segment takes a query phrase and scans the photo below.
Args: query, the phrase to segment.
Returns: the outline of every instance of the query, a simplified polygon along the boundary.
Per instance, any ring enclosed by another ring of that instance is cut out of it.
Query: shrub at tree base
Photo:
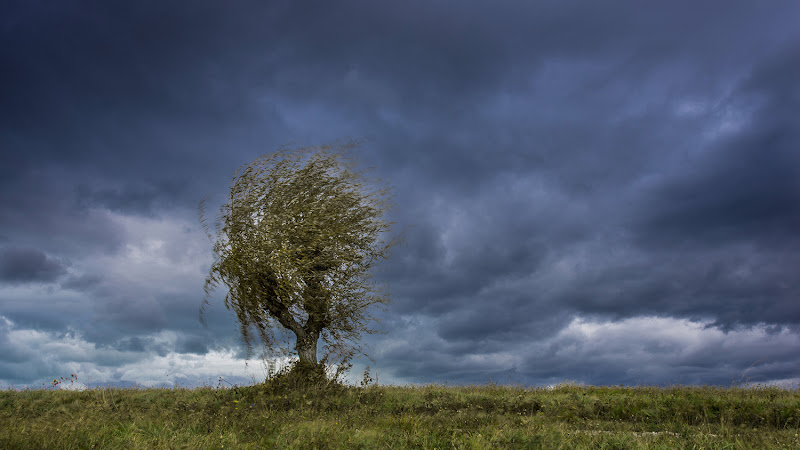
[[[325,365],[321,363],[314,364],[302,360],[298,360],[289,366],[283,369],[270,378],[265,381],[261,386],[267,392],[277,393],[298,390],[309,390],[332,389],[339,387],[345,387],[336,379],[329,379],[326,374]]]

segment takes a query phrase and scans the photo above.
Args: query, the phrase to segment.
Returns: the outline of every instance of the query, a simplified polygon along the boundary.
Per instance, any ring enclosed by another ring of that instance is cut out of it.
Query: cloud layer
[[[234,169],[285,144],[306,146],[353,137],[370,139],[354,152],[359,162],[393,185],[397,205],[390,215],[407,237],[378,273],[395,301],[382,317],[384,332],[367,341],[380,378],[384,383],[505,381],[543,385],[568,379],[593,384],[728,384],[743,381],[788,383],[800,377],[800,359],[795,355],[800,333],[800,152],[800,31],[795,24],[800,7],[741,1],[645,4],[631,1],[487,2],[240,2],[233,6],[207,0],[193,3],[131,2],[123,4],[85,0],[52,5],[15,1],[0,8],[0,82],[4,87],[0,111],[0,384],[35,384],[79,371],[81,382],[200,383],[216,374],[245,377],[237,325],[216,297],[204,329],[196,318],[212,250],[197,221],[197,203],[208,195],[211,213],[225,198]]]

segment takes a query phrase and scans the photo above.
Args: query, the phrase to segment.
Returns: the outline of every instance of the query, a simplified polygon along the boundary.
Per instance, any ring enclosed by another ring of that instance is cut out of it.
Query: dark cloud
[[[591,279],[587,285],[575,290],[571,301],[586,310],[626,316],[643,313],[679,315],[684,317],[707,318],[725,329],[742,324],[796,324],[800,318],[795,304],[800,292],[795,273],[789,268],[797,265],[800,246],[796,231],[800,224],[800,157],[796,150],[800,137],[796,130],[800,128],[799,116],[788,111],[800,112],[800,83],[784,72],[800,74],[800,60],[794,52],[779,51],[759,65],[711,112],[711,121],[723,122],[709,130],[705,146],[689,150],[684,160],[667,169],[657,181],[639,192],[630,227],[635,245],[650,255],[646,260],[626,264]],[[731,115],[731,110],[740,110],[739,116]]]
[[[91,321],[98,323],[103,328],[110,328],[118,332],[131,332],[136,330],[159,331],[166,325],[166,318],[160,304],[154,299],[148,296],[127,296],[104,298],[96,307],[95,314]],[[108,333],[110,329],[103,332]]]
[[[635,259],[631,262],[587,271],[580,281],[559,295],[562,305],[570,305],[580,311],[618,319],[646,315],[681,317],[697,320],[709,320],[726,329],[740,325],[774,324],[787,325],[796,323],[799,318],[795,300],[800,292],[800,287],[791,271],[782,269],[798,264],[797,251],[756,253],[750,244],[716,251],[681,249],[649,254],[647,262]]]
[[[84,274],[85,275],[67,277],[60,285],[65,289],[69,289],[79,291],[85,291],[97,286],[98,284],[102,282],[102,278],[96,275]]]
[[[50,257],[42,251],[31,248],[25,248],[8,247],[0,249],[0,281],[11,282],[51,282],[55,280],[66,272],[65,266],[59,261]]]
[[[124,338],[115,346],[118,350],[123,351],[127,351],[142,352],[146,350],[147,339],[143,339],[137,335],[132,337]]]
[[[733,103],[748,99],[755,104],[746,109],[752,118],[752,126],[716,141],[686,163],[681,171],[669,177],[643,198],[647,211],[641,227],[641,240],[646,243],[671,245],[682,240],[710,245],[754,239],[797,245],[796,232],[800,223],[800,160],[796,145],[800,138],[800,118],[788,111],[800,112],[800,81],[786,77],[782,73],[800,74],[800,53],[794,53],[759,67],[728,102]],[[724,103],[719,109],[733,108]],[[781,71],[779,78],[774,74]]]
[[[0,9],[0,149],[0,242],[3,246],[0,310],[10,324],[2,344],[9,355],[22,355],[35,345],[23,336],[70,342],[75,361],[96,358],[99,378],[116,383],[145,375],[130,374],[129,364],[154,367],[173,357],[188,367],[227,348],[236,359],[242,350],[231,314],[222,305],[223,291],[213,298],[204,330],[196,319],[212,249],[197,223],[197,204],[207,194],[210,217],[224,200],[235,168],[284,144],[313,145],[350,137],[369,138],[353,155],[392,185],[397,205],[390,215],[407,237],[379,272],[395,301],[382,317],[386,333],[367,340],[378,365],[394,382],[417,381],[555,383],[567,378],[593,383],[727,383],[745,371],[761,380],[791,378],[798,329],[800,181],[800,84],[798,7],[741,1],[648,4],[619,0],[603,2],[335,2],[245,1],[231,5],[213,1],[114,3],[84,0],[49,5],[7,1]],[[30,361],[0,359],[0,380],[30,380],[62,367],[55,348]],[[171,380],[190,380],[189,371],[174,370]],[[770,362],[753,364],[758,353],[769,353]]]
[[[203,355],[209,352],[209,340],[207,335],[191,335],[187,334],[180,337],[176,345],[175,351],[181,353],[185,353]]]
[[[77,194],[79,205],[86,208],[103,208],[111,211],[133,213],[144,215],[153,215],[157,207],[164,208],[175,204],[158,204],[166,199],[180,198],[186,187],[186,182],[164,181],[155,181],[136,185],[120,186],[105,188],[94,188],[81,183],[77,187]]]
[[[82,254],[97,252],[112,252],[118,250],[123,243],[121,231],[106,211],[81,207],[72,193],[74,189],[71,184],[75,182],[68,171],[53,169],[27,169],[23,166],[14,176],[6,179],[0,179],[0,202],[2,210],[0,214],[0,224],[10,242],[14,242],[25,246],[45,246],[57,253]],[[25,147],[17,148],[18,152],[24,152]]]

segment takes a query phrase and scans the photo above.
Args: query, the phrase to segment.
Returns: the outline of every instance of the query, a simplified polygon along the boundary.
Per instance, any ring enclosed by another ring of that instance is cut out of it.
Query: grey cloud
[[[720,380],[729,375],[721,358],[702,366],[703,350],[683,359],[679,343],[659,346],[656,338],[618,362],[613,354],[628,348],[612,336],[601,349],[563,335],[574,317],[603,321],[610,327],[644,316],[692,319],[732,334],[763,325],[778,335],[796,327],[798,195],[797,120],[798,6],[735,1],[703,3],[561,2],[255,2],[230,5],[205,0],[186,5],[151,1],[122,4],[86,0],[45,6],[31,1],[2,5],[0,30],[0,81],[6,88],[0,114],[0,214],[0,233],[11,243],[70,261],[70,270],[50,292],[30,291],[22,299],[0,292],[4,313],[22,325],[57,331],[74,325],[93,346],[158,356],[171,352],[202,354],[238,341],[231,315],[215,297],[205,330],[197,322],[203,274],[190,275],[189,237],[158,230],[166,282],[152,283],[150,271],[127,272],[125,257],[131,244],[138,253],[150,251],[127,226],[139,219],[194,218],[197,202],[207,194],[222,202],[235,168],[290,141],[302,146],[347,137],[372,136],[372,141],[355,150],[358,160],[394,185],[398,207],[391,213],[400,230],[409,226],[405,244],[396,248],[380,276],[396,300],[384,317],[387,336],[372,339],[380,364],[406,380],[488,381],[488,374],[549,382],[573,375],[593,382],[682,381],[669,367],[683,367],[684,381]],[[778,351],[775,365],[759,365],[758,377],[785,376],[794,359]],[[743,350],[734,370],[745,370],[753,350]],[[98,256],[114,263],[81,273]],[[147,338],[160,332],[177,334],[175,342]]]
[[[175,204],[163,204],[164,201],[176,200],[184,197],[184,193],[187,186],[187,181],[154,181],[147,183],[130,184],[125,186],[93,188],[85,184],[79,184],[76,188],[79,206],[87,208],[94,207],[101,207],[111,211],[136,214],[137,215],[154,216],[158,204],[162,209]]]
[[[102,283],[102,277],[98,275],[84,274],[83,275],[69,276],[61,283],[61,286],[66,289],[81,291],[86,291],[98,286]]]
[[[795,323],[800,318],[795,304],[800,291],[800,285],[790,267],[799,263],[796,250],[757,252],[750,243],[736,246],[725,246],[712,251],[702,247],[680,246],[670,250],[649,251],[646,262],[634,252],[605,260],[599,259],[588,261],[568,287],[555,295],[553,303],[573,308],[577,312],[617,319],[648,315],[689,318],[695,320],[709,320],[723,329],[730,329],[739,325],[778,324],[785,326]]]
[[[35,244],[48,250],[66,254],[77,255],[98,252],[114,252],[121,246],[123,237],[119,228],[103,210],[80,208],[69,186],[69,175],[64,175],[63,170],[51,169],[28,169],[23,165],[12,178],[0,180],[0,224],[11,242],[22,243],[27,246],[32,246],[31,236],[37,236]]]
[[[800,157],[796,150],[800,135],[800,83],[793,74],[800,74],[800,58],[795,45],[773,52],[767,60],[755,67],[751,73],[717,109],[721,112],[733,111],[746,119],[734,117],[726,120],[746,122],[731,134],[718,138],[686,163],[677,174],[670,176],[643,196],[644,212],[640,231],[642,240],[651,243],[669,243],[675,240],[685,240],[716,245],[726,242],[755,239],[777,242],[793,241],[800,222]]]
[[[748,333],[708,336],[708,342],[692,342],[693,338],[687,340],[657,333],[652,336],[637,330],[635,325],[630,328],[624,327],[621,332],[616,331],[600,332],[591,338],[562,335],[552,341],[546,351],[528,363],[520,366],[519,371],[535,378],[550,378],[555,381],[560,373],[571,373],[576,375],[577,380],[595,384],[654,384],[659,385],[682,384],[707,384],[727,386],[747,381],[755,382],[794,376],[790,373],[792,364],[788,364],[773,372],[764,369],[778,361],[785,361],[784,357],[797,340],[797,335],[786,334],[772,339],[754,339]],[[631,341],[629,333],[633,333],[638,337]]]
[[[548,337],[562,329],[569,320],[569,316],[540,300],[537,292],[533,291],[526,295],[517,293],[515,298],[505,293],[488,293],[470,301],[470,307],[455,310],[440,317],[436,335],[454,344],[465,343],[472,350],[478,350],[493,345],[502,346],[498,343],[540,339]]]
[[[4,364],[18,364],[27,360],[32,356],[16,346],[9,338],[10,333],[13,327],[11,322],[4,317],[0,316],[0,355],[2,355],[1,359]]]
[[[62,275],[66,273],[66,269],[62,262],[49,256],[38,249],[30,248],[4,247],[0,252],[0,280],[8,282],[52,282]]]
[[[123,351],[144,352],[146,350],[146,346],[150,340],[142,338],[138,336],[134,336],[130,337],[124,338],[117,342],[114,347],[119,350]]]
[[[154,331],[162,329],[167,322],[162,306],[153,298],[147,295],[136,297],[132,295],[125,295],[114,298],[102,298],[97,304],[93,321],[100,323],[104,327],[109,327],[124,330],[143,330]]]
[[[565,374],[569,374],[568,380],[598,385],[611,384],[641,385],[710,384],[725,386],[793,378],[798,363],[790,356],[799,336],[786,330],[772,335],[760,328],[723,333],[680,323],[650,318],[642,318],[602,325],[588,334],[581,333],[575,323],[545,338],[532,341],[510,340],[498,347],[476,346],[468,348],[453,347],[449,342],[437,339],[422,327],[414,326],[408,345],[398,346],[399,337],[387,338],[387,344],[392,350],[379,356],[391,362],[383,366],[395,377],[421,383],[448,381],[455,384],[495,381],[528,384],[535,379],[539,385],[565,382]]]
[[[208,353],[209,349],[209,341],[208,336],[202,335],[195,335],[188,334],[180,336],[180,337],[176,345],[176,351],[182,353],[200,354],[199,355]]]
[[[652,195],[647,198],[649,212],[640,226],[641,240],[647,244],[666,245],[683,242],[692,242],[702,245],[719,245],[724,243],[755,239],[776,242],[794,241],[795,231],[800,224],[800,161],[794,146],[800,139],[800,135],[790,129],[766,130],[754,136],[737,136],[737,140],[710,151],[711,155],[694,164],[694,169],[666,182]]]

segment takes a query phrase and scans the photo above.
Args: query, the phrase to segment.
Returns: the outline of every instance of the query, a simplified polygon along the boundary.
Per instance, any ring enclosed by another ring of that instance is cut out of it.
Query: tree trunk
[[[306,285],[303,295],[303,308],[308,315],[306,322],[302,327],[302,333],[296,333],[297,338],[296,347],[299,359],[301,363],[309,363],[314,366],[318,364],[317,357],[317,345],[322,331],[327,325],[326,319],[328,306],[327,298],[329,295],[327,291],[323,286],[322,280],[324,276],[324,270],[317,267],[315,267],[310,275],[305,278]],[[316,253],[321,252],[316,249]]]
[[[307,363],[313,365],[317,365],[317,345],[319,338],[319,333],[303,333],[303,336],[297,334],[296,349],[300,362]]]

